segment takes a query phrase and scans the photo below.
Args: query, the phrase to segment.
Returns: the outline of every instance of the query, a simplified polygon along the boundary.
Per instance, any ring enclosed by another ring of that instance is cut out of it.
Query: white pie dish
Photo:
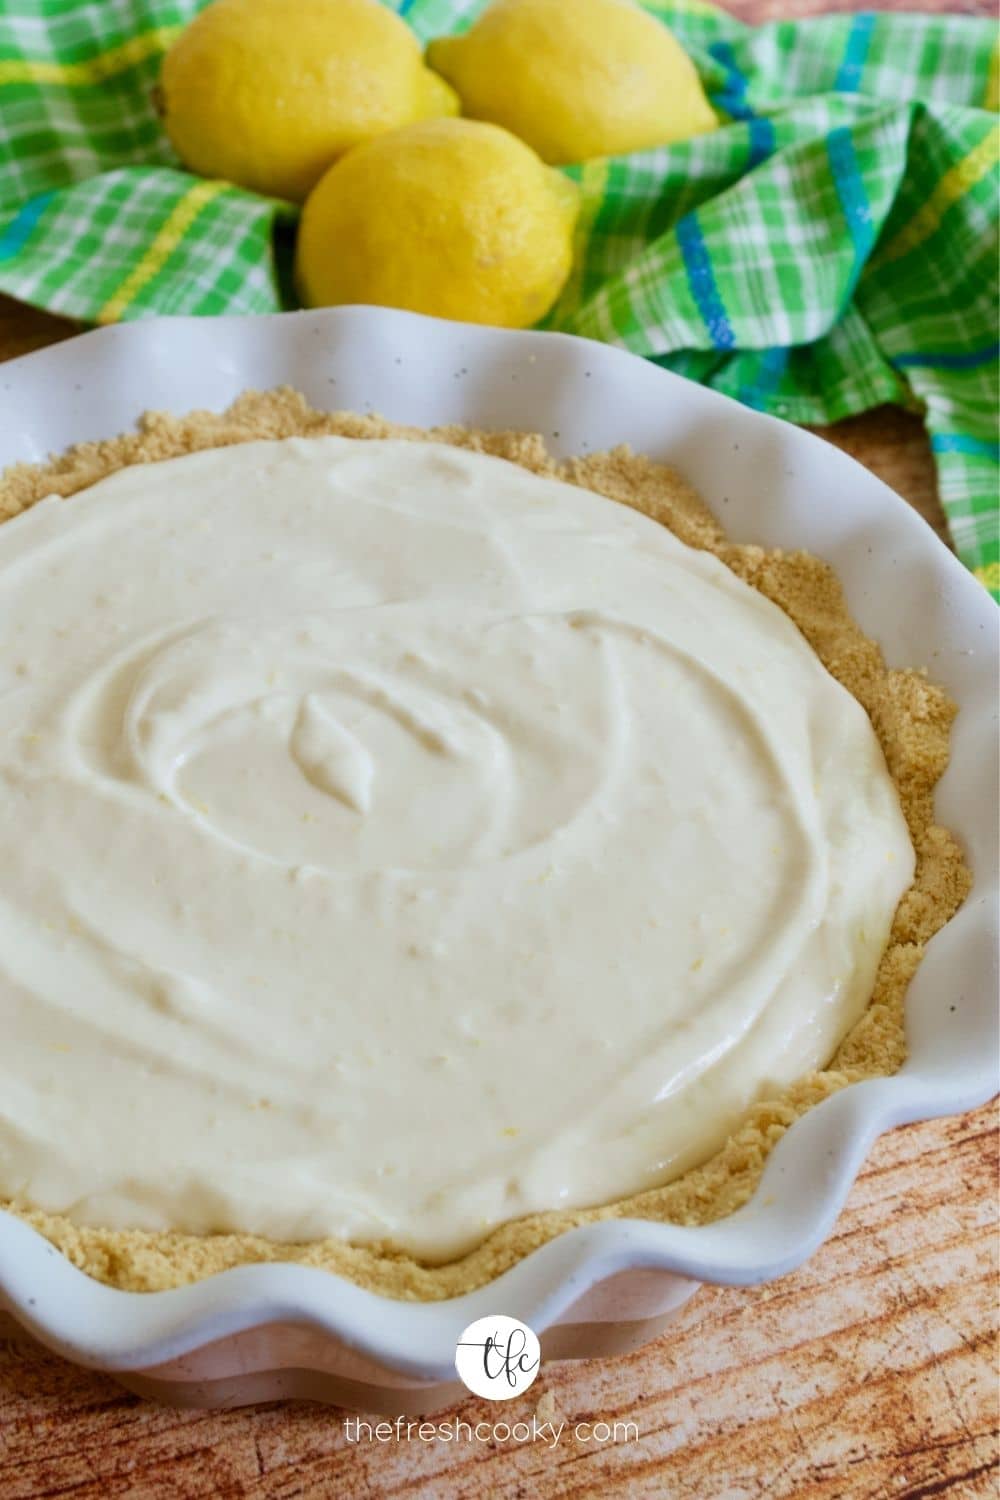
[[[434,1409],[455,1395],[454,1344],[461,1329],[485,1313],[511,1313],[541,1333],[547,1357],[588,1357],[633,1347],[663,1327],[701,1281],[746,1284],[778,1276],[804,1260],[827,1234],[874,1136],[896,1123],[963,1110],[996,1091],[996,611],[991,601],[910,507],[859,465],[821,441],[606,346],[560,336],[467,327],[379,309],[353,308],[252,319],[156,320],[105,329],[0,367],[0,466],[129,429],[143,409],[221,408],[246,388],[293,384],[318,406],[377,411],[394,420],[540,430],[560,455],[626,443],[677,467],[701,491],[736,539],[813,550],[837,568],[856,617],[896,666],[925,665],[959,704],[951,765],[937,792],[938,817],[961,837],[975,875],[974,892],[958,915],[933,941],[907,997],[909,1060],[898,1075],[848,1088],[807,1114],[783,1138],[751,1203],[727,1220],[697,1230],[630,1220],[586,1226],[553,1241],[474,1294],[434,1304],[393,1303],[324,1272],[291,1265],[247,1266],[178,1291],[140,1295],[117,1292],[86,1278],[22,1222],[0,1213],[0,1304],[46,1345],[81,1363],[112,1372],[135,1389],[187,1404],[229,1404],[300,1394],[391,1413]]]

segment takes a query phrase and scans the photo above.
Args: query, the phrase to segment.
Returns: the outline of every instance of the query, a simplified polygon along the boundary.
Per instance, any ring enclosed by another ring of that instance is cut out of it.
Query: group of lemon
[[[295,257],[298,289],[306,305],[372,303],[507,327],[529,327],[549,311],[570,272],[579,191],[556,166],[665,144],[711,129],[717,124],[692,64],[670,32],[632,0],[494,0],[465,35],[432,41],[424,59],[415,36],[399,16],[375,0],[215,0],[181,33],[164,60],[160,91],[166,129],[182,160],[196,172],[304,204]]]

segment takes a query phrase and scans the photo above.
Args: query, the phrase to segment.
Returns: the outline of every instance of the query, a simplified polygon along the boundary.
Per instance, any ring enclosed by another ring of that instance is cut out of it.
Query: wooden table
[[[384,1446],[349,1442],[339,1411],[280,1402],[227,1413],[178,1412],[145,1404],[106,1378],[75,1369],[19,1337],[0,1337],[0,1500],[62,1495],[78,1500],[192,1500],[196,1497],[425,1497],[429,1500],[477,1500],[481,1497],[631,1496],[673,1500],[883,1500],[997,1494],[997,1116],[992,1106],[963,1117],[898,1129],[877,1143],[828,1242],[797,1272],[758,1290],[701,1289],[670,1333],[638,1353],[613,1360],[546,1366],[529,1394],[505,1405],[503,1420],[529,1419],[543,1396],[568,1425],[559,1446],[404,1441]],[[928,444],[916,418],[884,408],[824,432],[900,492],[944,535]],[[0,299],[0,358],[13,357],[76,331],[65,323]],[[639,1439],[604,1445],[572,1433],[577,1423],[615,1420],[636,1422]],[[751,19],[823,10],[815,0],[730,5]],[[470,1400],[451,1414],[471,1422],[500,1420],[495,1404]],[[919,8],[993,12],[990,0],[957,6],[925,1]]]

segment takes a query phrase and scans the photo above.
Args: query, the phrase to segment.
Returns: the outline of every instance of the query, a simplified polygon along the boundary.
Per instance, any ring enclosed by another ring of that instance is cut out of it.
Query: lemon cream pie
[[[308,417],[287,397],[237,435],[216,420],[216,444],[178,441],[116,466],[97,448],[40,477],[15,471],[2,492],[17,515],[0,529],[0,1017],[0,1194],[106,1279],[146,1255],[180,1265],[194,1243],[340,1245],[359,1267],[393,1261],[432,1277],[535,1225],[534,1240],[594,1207],[664,1192],[727,1151],[766,1101],[780,1126],[782,1097],[822,1071],[902,964],[890,938],[930,826],[888,767],[907,735],[877,732],[862,701],[830,673],[790,614],[741,577],[700,505],[673,476],[621,456],[560,473],[529,444],[527,466],[450,435],[422,442],[369,425]],[[963,871],[952,842],[932,828],[954,905]],[[948,709],[922,682],[926,733],[946,733]],[[298,411],[300,435],[267,435],[275,412]],[[629,480],[630,494],[600,493],[602,472]],[[897,679],[897,720],[913,680]]]

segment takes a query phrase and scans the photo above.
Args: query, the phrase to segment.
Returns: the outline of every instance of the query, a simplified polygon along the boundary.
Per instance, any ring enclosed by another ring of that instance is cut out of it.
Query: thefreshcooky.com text
[[[413,1420],[400,1416],[391,1421],[370,1422],[362,1418],[346,1418],[343,1424],[346,1438],[349,1443],[367,1442],[386,1443],[394,1441],[449,1442],[508,1442],[527,1443],[540,1442],[551,1448],[557,1447],[564,1437],[580,1442],[613,1443],[639,1440],[638,1424],[632,1421],[583,1421],[570,1424],[564,1421],[540,1421],[537,1417],[508,1423],[481,1421],[472,1424],[463,1419],[444,1419],[438,1422]]]

